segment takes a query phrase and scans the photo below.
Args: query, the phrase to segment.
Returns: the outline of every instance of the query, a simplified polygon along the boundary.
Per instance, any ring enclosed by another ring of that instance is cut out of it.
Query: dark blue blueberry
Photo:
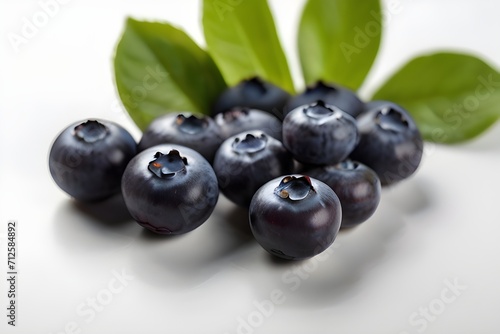
[[[312,85],[307,87],[305,91],[291,98],[287,104],[285,111],[285,115],[294,109],[303,105],[309,104],[319,100],[321,100],[340,109],[354,117],[357,117],[363,110],[364,104],[353,91],[338,85],[324,83],[323,81],[319,81]]]
[[[220,129],[210,117],[206,116],[199,116],[189,113],[178,113],[180,114],[170,113],[155,119],[148,127],[145,131],[138,145],[139,152],[150,147],[161,144],[175,144],[185,146],[194,149],[206,158],[210,162],[212,162],[216,151],[222,142],[223,138],[220,133]]]
[[[127,208],[134,219],[142,226],[156,233],[173,235],[186,233],[198,227],[208,219],[216,205],[219,193],[216,176],[208,161],[197,152],[189,148],[178,145],[165,144],[146,149],[130,161],[123,175],[122,184],[122,191]]]
[[[306,176],[295,175],[291,176],[279,177],[268,182],[257,191],[252,200],[249,210],[250,224],[252,232],[259,244],[273,255],[286,259],[297,260],[312,257],[322,252],[334,242],[340,227],[342,215],[341,205],[338,197],[330,187],[322,182]]]
[[[283,143],[288,150],[291,151],[295,159],[300,162],[307,164],[334,164],[344,160],[352,152],[358,141],[358,132],[356,122],[353,117],[339,109],[320,100],[314,103],[296,108],[288,114],[283,123]]]
[[[75,123],[66,128],[53,142],[49,155],[49,167],[51,175],[58,186],[75,199],[86,202],[92,202],[102,200],[120,192],[120,183],[122,175],[128,162],[136,155],[137,145],[130,133],[120,126],[112,122],[103,120],[88,120]]]
[[[368,166],[376,172],[381,182],[382,186],[390,185],[407,178],[415,172],[419,165],[423,154],[423,142],[419,131],[414,121],[406,110],[400,106],[394,103],[385,101],[375,101],[367,103],[365,112],[359,116],[357,120],[360,133],[360,141],[356,148],[351,154],[351,158]]]
[[[342,221],[341,228],[347,228],[352,227],[362,223],[372,216],[378,206],[381,196],[381,185],[376,173],[368,167],[358,162],[348,160],[338,164],[313,168],[307,172],[308,175],[321,181],[330,186],[339,197],[342,207]]]
[[[233,108],[233,109],[217,114],[214,118],[215,123],[219,126],[221,134],[225,139],[246,131],[260,130],[281,141],[282,139],[282,123],[280,120],[266,112],[257,109],[241,108]]]
[[[283,112],[285,105],[291,95],[279,87],[258,77],[254,77],[249,79],[243,80],[238,84],[225,90],[218,98],[213,107],[212,114],[213,115],[238,107],[244,107],[262,110],[272,114],[279,119],[283,119]]]
[[[228,199],[237,204],[247,208],[254,194],[263,184],[276,177],[292,172],[294,164],[291,154],[284,148],[281,142],[269,136],[263,132],[257,131],[244,132],[240,134],[229,138],[222,144],[216,155],[213,166],[216,173],[221,191]]]

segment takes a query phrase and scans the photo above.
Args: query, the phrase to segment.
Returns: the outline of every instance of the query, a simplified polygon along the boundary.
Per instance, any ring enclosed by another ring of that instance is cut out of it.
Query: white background
[[[421,168],[415,177],[384,192],[380,208],[370,220],[358,228],[341,234],[321,259],[289,264],[274,261],[246,234],[246,214],[222,198],[212,218],[200,228],[185,236],[167,239],[146,233],[117,209],[78,206],[56,187],[47,170],[47,155],[53,138],[67,125],[79,119],[98,117],[120,122],[139,139],[140,134],[121,107],[113,85],[112,56],[127,14],[140,19],[166,20],[181,26],[203,45],[198,1],[136,0],[70,0],[16,53],[6,36],[10,33],[20,33],[25,18],[31,20],[42,8],[37,1],[0,0],[0,201],[1,271],[6,274],[6,224],[10,219],[18,220],[18,327],[12,328],[6,324],[7,287],[4,273],[0,275],[0,332],[5,333],[306,333],[418,333],[491,334],[500,332],[500,271],[498,262],[500,223],[498,208],[500,126],[496,126],[479,139],[461,146],[427,146]],[[499,20],[500,1],[402,0],[397,12],[390,18],[376,65],[362,91],[364,97],[398,67],[413,56],[436,48],[470,51],[500,68]],[[303,1],[270,0],[298,86],[300,82],[294,41],[297,21]],[[261,303],[281,291],[280,304]],[[116,281],[116,273],[125,273],[130,280]],[[459,290],[449,290],[448,284],[460,284]],[[96,312],[89,305],[92,299],[97,299]],[[264,316],[257,304],[266,306]],[[429,308],[427,319],[420,313]]]

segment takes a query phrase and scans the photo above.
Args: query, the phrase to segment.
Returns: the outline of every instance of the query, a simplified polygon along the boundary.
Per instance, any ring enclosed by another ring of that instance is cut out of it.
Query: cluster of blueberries
[[[422,158],[423,142],[415,123],[406,110],[396,104],[385,101],[362,102],[354,92],[340,86],[318,82],[294,97],[277,86],[258,78],[251,78],[225,90],[214,105],[211,117],[189,113],[167,114],[154,120],[144,132],[138,144],[124,128],[113,122],[102,120],[87,120],[70,125],[54,140],[49,157],[50,174],[60,188],[79,201],[92,202],[103,200],[121,191],[130,215],[142,226],[159,234],[182,234],[195,229],[207,220],[215,208],[220,191],[232,202],[248,209],[251,230],[259,244],[272,254],[285,259],[304,259],[320,253],[333,243],[340,228],[349,228],[364,222],[375,212],[380,200],[381,188],[403,180],[414,173]]]

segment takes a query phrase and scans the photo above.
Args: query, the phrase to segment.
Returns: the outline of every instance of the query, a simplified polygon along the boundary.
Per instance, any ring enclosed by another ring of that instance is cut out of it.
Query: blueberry
[[[253,77],[249,79],[243,80],[238,84],[225,90],[218,98],[213,107],[212,115],[229,110],[235,107],[247,107],[262,110],[272,114],[281,119],[283,119],[283,110],[285,105],[290,97],[290,94],[279,87],[258,77]]]
[[[123,175],[122,182],[122,191],[127,208],[134,219],[142,226],[156,233],[173,235],[186,233],[198,227],[207,220],[213,211],[217,202],[219,193],[216,176],[208,161],[197,152],[189,148],[178,145],[166,144],[149,148],[139,154],[130,161]]]
[[[358,133],[356,121],[353,117],[334,106],[325,104],[321,99],[315,103],[299,107],[290,112],[286,117],[283,123],[283,142],[286,148],[292,152],[295,159],[306,164],[334,164],[344,160],[352,152],[358,141]]]
[[[214,118],[215,123],[219,126],[222,136],[226,139],[242,132],[254,130],[261,130],[273,137],[281,141],[282,139],[282,122],[275,117],[264,111],[242,107],[239,107],[217,114]]]
[[[189,113],[176,113],[163,115],[157,118],[151,123],[145,131],[139,143],[138,148],[141,151],[153,146],[166,143],[182,145],[196,150],[210,162],[212,162],[216,151],[223,140],[219,128],[211,118],[207,116],[199,116]]]
[[[318,81],[313,85],[307,87],[305,91],[291,98],[287,104],[285,111],[285,115],[295,108],[321,100],[340,109],[354,117],[357,117],[363,110],[364,104],[353,91],[338,85],[328,84],[322,81]]]
[[[260,245],[270,253],[281,258],[298,260],[311,257],[322,252],[332,244],[336,237],[340,227],[342,214],[341,205],[339,199],[335,193],[329,186],[322,182],[306,176],[295,175],[276,178],[262,186],[255,194],[249,207],[250,226],[253,234]]]
[[[255,192],[264,184],[275,177],[292,172],[294,164],[291,155],[283,146],[281,142],[269,136],[261,131],[250,131],[241,133],[226,140],[221,146],[216,155],[213,166],[216,173],[221,191],[228,199],[237,204],[247,208]]]
[[[419,131],[414,121],[406,110],[400,106],[394,103],[385,101],[375,101],[366,104],[366,110],[358,118],[358,125],[360,132],[360,141],[356,148],[351,154],[351,158],[368,166],[376,172],[381,182],[382,186],[390,185],[407,178],[415,172],[419,165],[423,154],[423,142]]]
[[[77,200],[91,202],[102,200],[120,192],[120,184],[122,175],[128,162],[135,156],[137,149],[136,143],[132,136],[122,127],[112,122],[103,120],[87,120],[72,124],[60,133],[53,143],[49,155],[49,170],[54,180],[59,187]]]
[[[348,160],[335,165],[317,167],[308,171],[308,175],[321,181],[330,186],[339,197],[342,208],[342,219],[341,228],[347,228],[352,227],[364,222],[373,215],[380,201],[381,195],[381,184],[375,172],[368,167],[356,161]]]

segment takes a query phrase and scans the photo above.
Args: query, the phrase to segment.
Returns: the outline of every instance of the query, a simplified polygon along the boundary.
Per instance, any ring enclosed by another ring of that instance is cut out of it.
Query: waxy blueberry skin
[[[321,165],[326,164],[334,164],[342,161],[349,156],[358,142],[359,136],[356,121],[353,117],[339,109],[331,105],[326,104],[320,100],[314,103],[296,108],[287,115],[283,123],[283,144],[293,155],[296,160],[302,163],[307,164]]]
[[[129,132],[119,125],[109,121],[97,119],[92,119],[74,123],[61,132],[51,146],[49,157],[49,170],[56,184],[64,191],[77,200],[85,202],[94,202],[106,199],[120,192],[121,177],[128,163],[135,155],[137,151],[137,144]]]
[[[309,86],[301,93],[293,97],[289,100],[285,109],[285,116],[294,109],[303,105],[314,103],[316,101],[321,100],[328,104],[332,105],[338,108],[356,118],[364,109],[364,104],[354,92],[344,87],[338,85],[326,83],[322,81],[319,81],[314,84]]]
[[[243,107],[239,107],[217,114],[214,118],[215,123],[219,126],[221,134],[225,139],[246,131],[259,130],[263,131],[272,137],[282,142],[282,122],[275,117],[264,111],[255,109],[251,109]]]
[[[339,198],[342,206],[342,219],[341,228],[349,228],[361,224],[371,217],[378,207],[381,197],[381,184],[375,172],[368,167],[358,162],[348,160],[335,165],[321,166],[316,167],[307,171],[307,175],[323,182],[332,188]]]
[[[350,156],[352,160],[358,161],[368,166],[376,172],[383,186],[389,186],[409,177],[416,171],[421,161],[423,150],[423,141],[419,131],[413,119],[405,109],[395,103],[384,101],[374,101],[366,104],[365,110],[357,119],[358,126],[360,133],[360,142]]]
[[[291,175],[276,178],[263,185],[255,194],[250,205],[249,214],[251,231],[260,245],[270,253],[278,257],[290,260],[299,260],[314,256],[324,251],[334,242],[340,228],[342,216],[342,208],[338,197],[330,187],[322,182],[315,179],[300,175]]]
[[[205,157],[209,162],[213,161],[215,153],[223,140],[219,128],[215,123],[213,119],[207,116],[200,116],[186,112],[181,113],[173,113],[164,115],[157,118],[152,122],[144,132],[138,146],[139,152],[153,146],[163,144],[175,144],[185,146],[195,150]]]
[[[165,144],[149,148],[140,153],[128,164],[122,179],[122,191],[127,208],[134,219],[142,226],[156,233],[173,235],[186,233],[195,229],[205,222],[213,211],[218,200],[219,191],[216,176],[208,161],[197,152],[184,146],[169,144]]]
[[[212,112],[212,116],[236,107],[244,107],[262,110],[267,112],[282,120],[284,107],[290,97],[289,93],[277,86],[258,77],[254,77],[243,80],[235,86],[227,88],[218,98],[213,107]]]
[[[215,172],[217,176],[221,192],[231,201],[243,207],[248,207],[255,192],[265,183],[281,175],[287,174],[293,172],[294,164],[291,154],[284,147],[281,142],[261,131],[256,130],[241,133],[227,139],[221,146],[216,155],[213,166]]]

